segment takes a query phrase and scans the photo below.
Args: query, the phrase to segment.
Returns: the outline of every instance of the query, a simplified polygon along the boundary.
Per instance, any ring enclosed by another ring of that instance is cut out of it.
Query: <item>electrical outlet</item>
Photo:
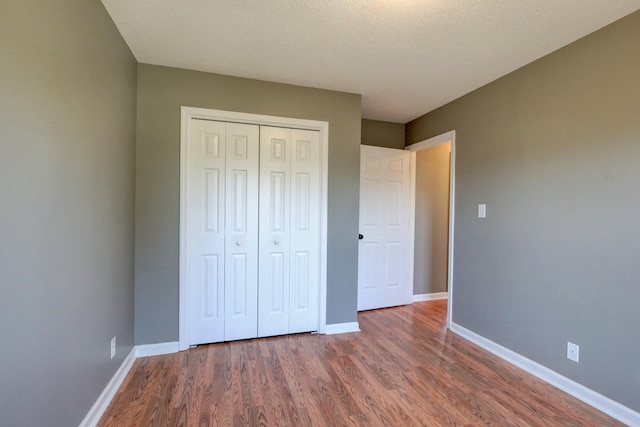
[[[579,361],[579,345],[569,342],[567,344],[567,358],[578,363]]]
[[[116,336],[115,336],[111,339],[110,348],[110,356],[112,360],[115,357],[116,353]]]

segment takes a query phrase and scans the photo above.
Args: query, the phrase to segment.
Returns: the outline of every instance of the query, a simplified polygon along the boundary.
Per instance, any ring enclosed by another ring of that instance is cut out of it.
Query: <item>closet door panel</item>
[[[188,179],[186,202],[188,207],[187,230],[188,237],[187,274],[190,291],[190,345],[220,341],[224,339],[225,304],[224,285],[224,266],[225,252],[224,248],[225,152],[226,131],[225,123],[192,119],[187,149]]]
[[[259,127],[254,125],[226,123],[226,151],[225,246],[225,324],[224,341],[252,338],[257,337],[258,265],[258,222],[258,207]]]
[[[259,276],[258,336],[262,337],[289,333],[290,271],[290,239],[291,145],[291,129],[268,127],[262,126],[260,133],[260,179],[259,256],[260,267]]]
[[[187,151],[187,184],[186,189],[187,217],[187,274],[189,287],[190,345],[318,330],[318,312],[320,207],[320,174],[321,156],[319,132],[193,119],[190,124]]]
[[[289,333],[307,332],[317,330],[318,322],[319,250],[320,218],[320,174],[321,156],[319,132],[293,129],[292,134],[291,187],[291,219],[290,242],[291,277],[290,286],[290,324]]]

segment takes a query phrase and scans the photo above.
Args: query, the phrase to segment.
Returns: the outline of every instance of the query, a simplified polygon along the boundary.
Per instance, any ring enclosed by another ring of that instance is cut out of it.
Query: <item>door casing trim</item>
[[[447,290],[448,294],[447,327],[451,329],[453,316],[454,284],[453,276],[454,256],[454,232],[455,210],[455,146],[456,131],[454,130],[442,134],[405,147],[405,150],[412,152],[412,196],[412,211],[415,212],[415,184],[416,152],[449,142],[451,143],[450,187],[449,188],[449,234],[448,238],[449,242],[448,261],[448,286]],[[412,229],[411,234],[415,237],[415,214],[411,226]],[[414,257],[414,246],[411,244],[411,257]]]

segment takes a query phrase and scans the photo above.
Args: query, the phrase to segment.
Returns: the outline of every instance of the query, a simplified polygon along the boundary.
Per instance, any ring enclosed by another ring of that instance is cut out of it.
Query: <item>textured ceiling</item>
[[[199,0],[102,0],[105,6],[139,62],[362,94],[363,118],[400,122],[407,122],[594,31],[640,8],[640,0]]]

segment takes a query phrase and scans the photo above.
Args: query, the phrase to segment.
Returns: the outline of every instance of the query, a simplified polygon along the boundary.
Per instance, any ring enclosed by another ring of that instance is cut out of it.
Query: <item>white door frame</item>
[[[455,188],[455,140],[456,132],[453,130],[445,133],[419,142],[405,147],[405,150],[411,151],[412,189],[412,211],[414,215],[411,225],[411,236],[415,239],[415,199],[416,177],[416,152],[421,151],[444,143],[451,142],[451,147],[450,183],[449,190],[449,231],[448,244],[449,248],[448,253],[448,299],[447,328],[451,328],[453,313],[453,279],[454,247]],[[414,241],[410,244],[412,260],[414,256]]]
[[[187,281],[187,239],[188,219],[186,201],[187,177],[187,148],[189,137],[189,124],[192,119],[199,119],[293,128],[319,131],[321,148],[321,176],[320,245],[319,298],[318,333],[326,333],[326,296],[327,274],[327,225],[328,203],[328,163],[329,123],[325,121],[320,121],[245,113],[181,106],[180,169],[180,227],[179,284],[179,350],[186,350],[189,346],[189,287]]]

